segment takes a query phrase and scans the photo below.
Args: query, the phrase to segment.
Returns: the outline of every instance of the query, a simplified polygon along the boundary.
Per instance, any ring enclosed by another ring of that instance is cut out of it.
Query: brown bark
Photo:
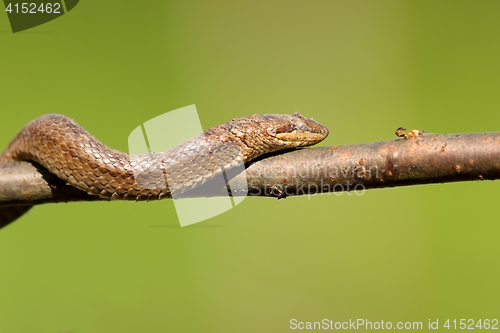
[[[244,174],[237,175],[233,178],[231,190],[234,195],[244,195],[248,188],[248,195],[257,196],[271,196],[281,198],[294,195],[301,195],[337,191],[359,191],[368,189],[434,183],[494,179],[500,178],[500,132],[456,134],[433,134],[413,131],[401,138],[388,141],[351,145],[300,149],[263,157],[251,163]],[[31,205],[49,202],[107,200],[92,196],[65,184],[41,167],[26,162],[7,163],[0,167],[0,207],[7,206]],[[228,192],[209,193],[206,187],[185,193],[185,197],[224,195]]]

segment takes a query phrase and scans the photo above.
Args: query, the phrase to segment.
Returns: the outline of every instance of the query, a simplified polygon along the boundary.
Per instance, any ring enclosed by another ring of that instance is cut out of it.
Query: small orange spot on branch
[[[409,133],[405,135],[405,139],[414,138],[420,135],[420,131],[415,129],[414,129],[409,132]]]
[[[401,137],[405,137],[403,138],[408,139],[416,137],[420,135],[421,135],[421,131],[414,129],[410,131],[407,133],[403,132],[407,129],[403,127],[399,127],[395,132],[396,136]]]

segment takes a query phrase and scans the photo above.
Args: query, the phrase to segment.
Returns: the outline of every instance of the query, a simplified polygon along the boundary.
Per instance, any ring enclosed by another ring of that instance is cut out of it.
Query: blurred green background
[[[248,198],[231,211],[190,227],[180,228],[171,202],[101,202],[48,204],[36,207],[18,221],[0,231],[0,332],[290,332],[290,320],[306,321],[363,319],[396,322],[456,319],[500,318],[499,182],[484,181],[366,191],[365,195],[321,195],[286,199]],[[154,116],[195,103],[205,128],[253,113],[302,113],[327,125],[332,133],[322,146],[393,139],[396,127],[419,128],[430,132],[451,133],[500,130],[500,1],[240,1],[167,1],[82,1],[69,13],[46,24],[13,35],[6,15],[0,13],[1,107],[0,147],[5,147],[20,128],[35,117],[49,113],[63,113],[77,120],[105,144],[127,151],[127,137],[133,129]]]

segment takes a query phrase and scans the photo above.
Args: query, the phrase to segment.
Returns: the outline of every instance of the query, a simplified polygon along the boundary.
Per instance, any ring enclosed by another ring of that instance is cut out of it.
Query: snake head
[[[279,140],[296,147],[312,145],[324,140],[329,134],[328,128],[321,124],[310,118],[303,117],[300,113],[297,112],[292,115],[278,115],[282,120],[273,124],[278,126],[271,126],[267,129],[267,133]]]
[[[304,117],[297,112],[292,115],[276,114],[257,114],[241,118],[235,119],[225,124],[217,126],[205,132],[205,137],[211,138],[215,141],[226,142],[231,142],[238,146],[241,154],[245,163],[261,155],[281,150],[290,149],[313,145],[321,141],[326,138],[329,132],[325,126],[312,119]]]

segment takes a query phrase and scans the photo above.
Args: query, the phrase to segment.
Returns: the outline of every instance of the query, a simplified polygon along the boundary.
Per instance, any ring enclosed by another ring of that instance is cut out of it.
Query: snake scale
[[[105,199],[140,200],[153,200],[171,197],[203,184],[208,180],[238,165],[246,163],[263,154],[291,148],[313,145],[323,140],[328,134],[328,129],[314,120],[296,113],[292,115],[272,114],[265,115],[259,114],[232,120],[224,124],[213,127],[201,134],[167,151],[141,155],[131,155],[108,147],[99,141],[73,120],[63,115],[48,115],[35,119],[21,130],[0,157],[0,163],[15,161],[27,161],[36,162],[68,184],[88,193]]]

